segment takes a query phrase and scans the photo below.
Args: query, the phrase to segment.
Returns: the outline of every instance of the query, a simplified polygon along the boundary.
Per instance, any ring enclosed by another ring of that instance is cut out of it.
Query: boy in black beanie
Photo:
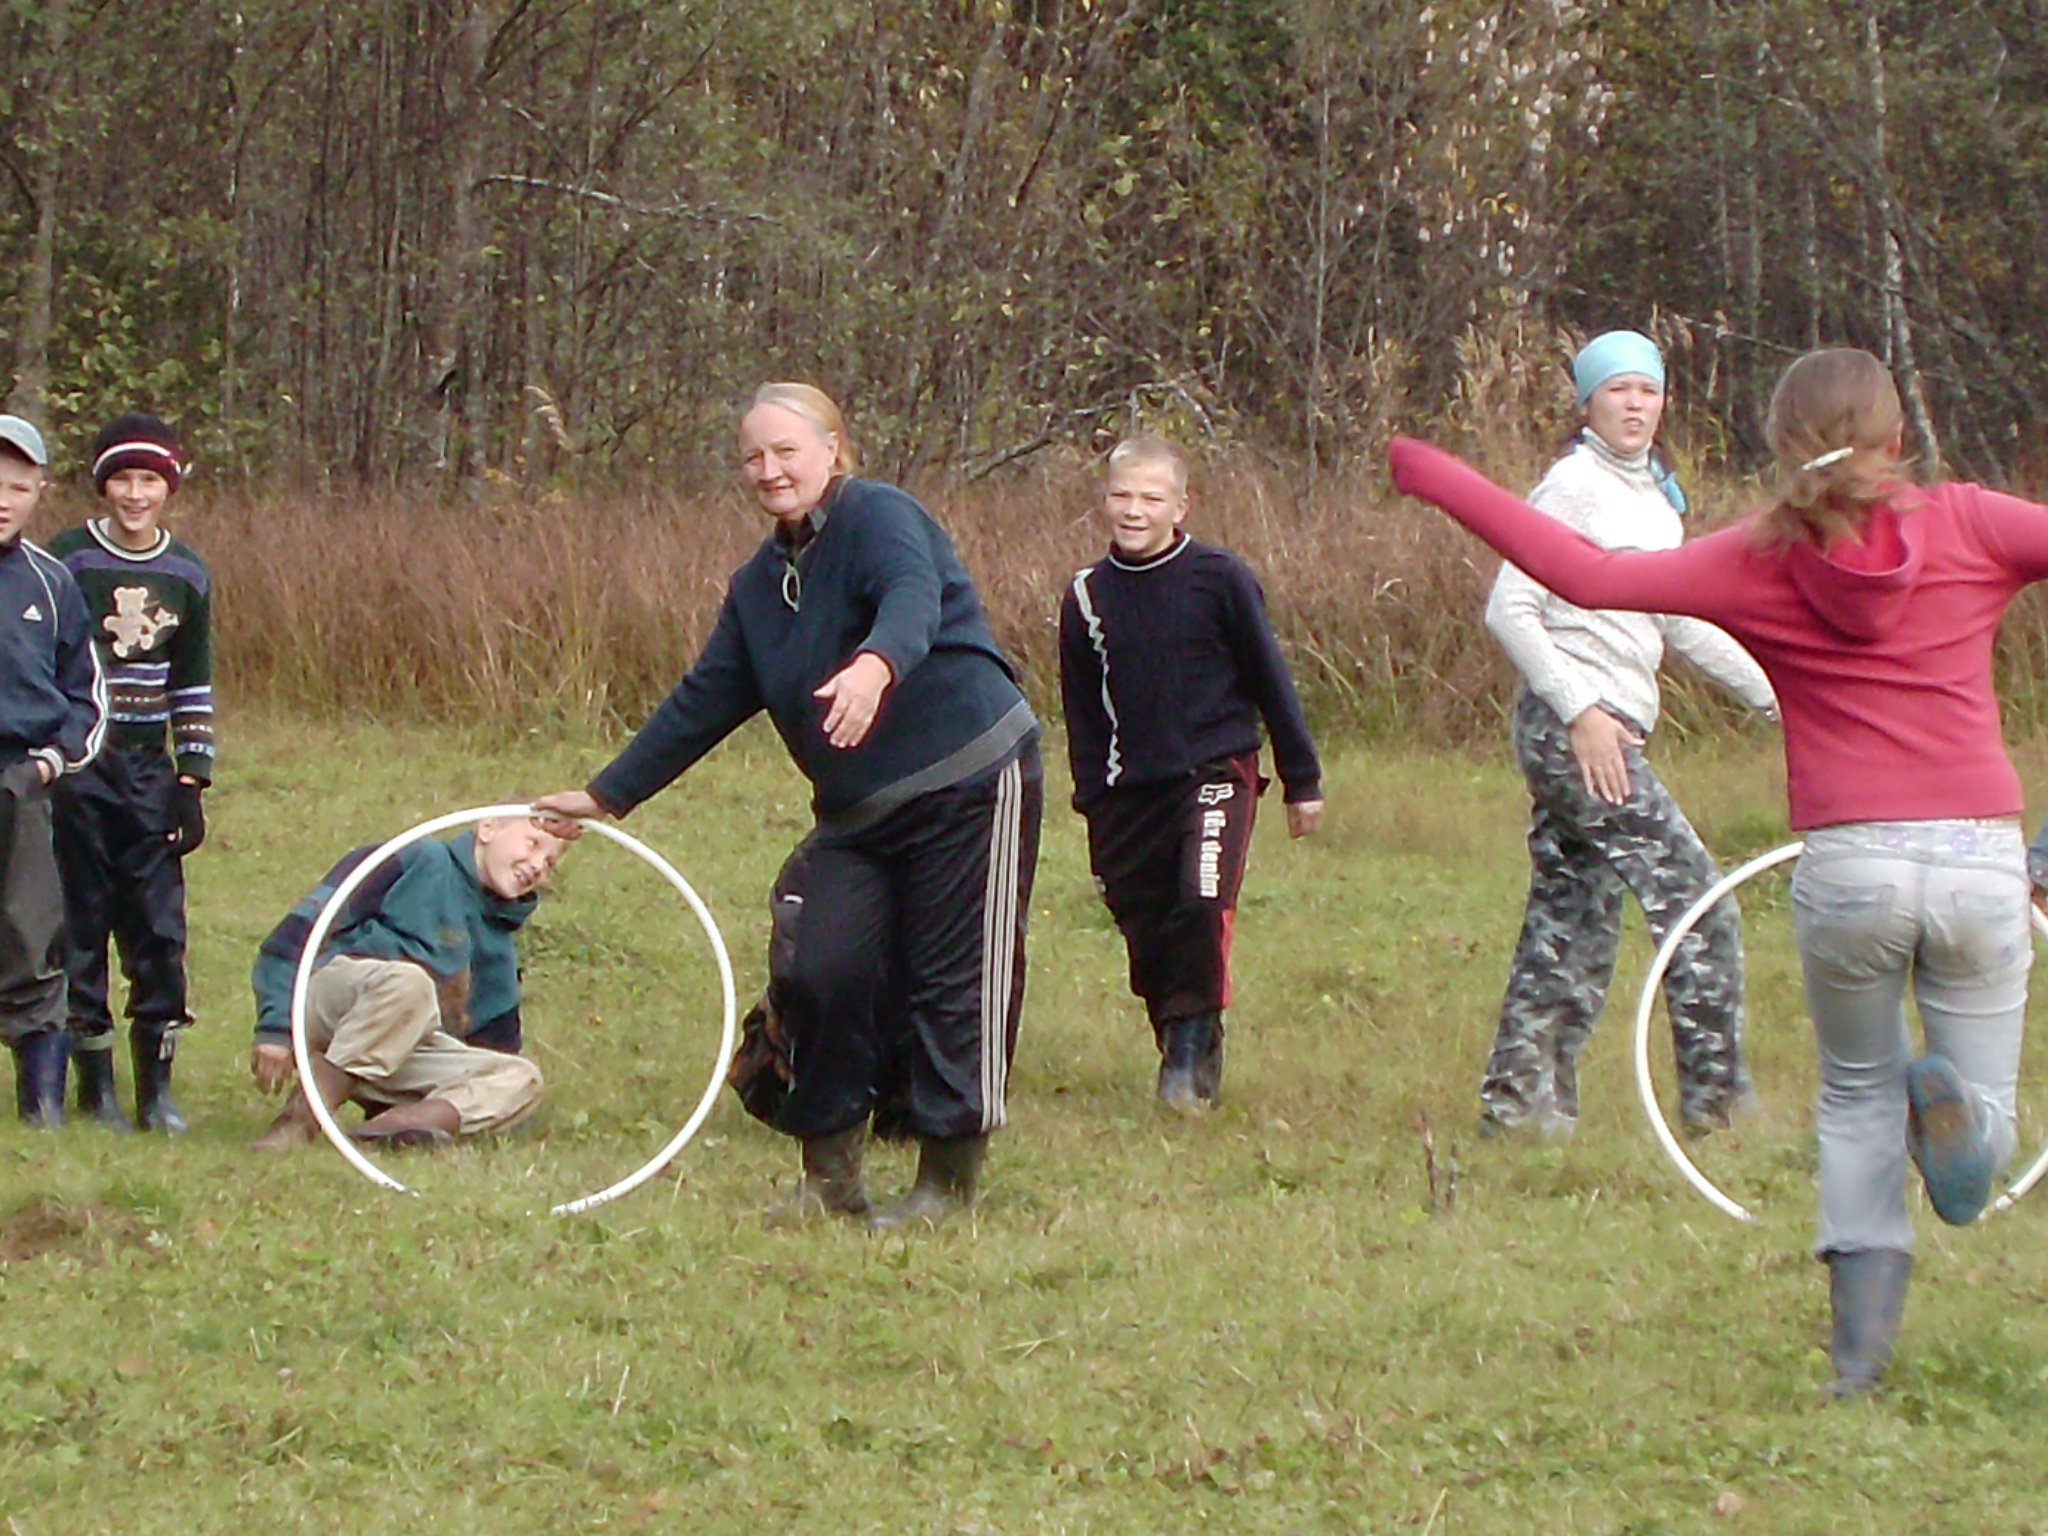
[[[162,528],[163,511],[183,475],[177,436],[152,414],[124,414],[107,423],[92,444],[92,476],[106,513],[58,536],[50,545],[83,590],[112,704],[106,746],[88,770],[65,778],[57,791],[55,832],[70,936],[69,1011],[78,1109],[115,1129],[127,1129],[114,1090],[108,963],[109,937],[116,943],[126,981],[138,1126],[175,1134],[187,1127],[169,1092],[177,1031],[190,1021],[186,995],[183,861],[206,836],[201,794],[211,781],[214,757],[209,574],[196,552]]]

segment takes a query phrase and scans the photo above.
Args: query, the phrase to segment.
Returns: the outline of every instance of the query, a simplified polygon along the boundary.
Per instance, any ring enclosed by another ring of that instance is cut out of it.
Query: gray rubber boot
[[[911,1190],[898,1202],[871,1218],[870,1229],[883,1232],[911,1228],[933,1228],[972,1203],[988,1140],[986,1133],[951,1139],[922,1138],[918,1174]]]
[[[769,1205],[762,1217],[771,1226],[795,1226],[825,1215],[867,1216],[873,1208],[863,1182],[862,1168],[868,1125],[863,1121],[832,1135],[801,1140],[803,1172],[796,1190],[788,1198]]]
[[[1836,1375],[1827,1390],[1837,1400],[1863,1395],[1874,1389],[1891,1354],[1902,1316],[1903,1303],[1912,1265],[1912,1254],[1903,1250],[1875,1249],[1828,1254],[1832,1332],[1830,1355]]]

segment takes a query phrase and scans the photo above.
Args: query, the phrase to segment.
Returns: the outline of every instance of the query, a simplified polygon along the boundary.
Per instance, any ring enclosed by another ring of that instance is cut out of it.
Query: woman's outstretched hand
[[[567,840],[573,840],[582,834],[580,820],[606,817],[610,813],[584,789],[555,792],[532,801],[532,810],[535,820],[551,835]]]

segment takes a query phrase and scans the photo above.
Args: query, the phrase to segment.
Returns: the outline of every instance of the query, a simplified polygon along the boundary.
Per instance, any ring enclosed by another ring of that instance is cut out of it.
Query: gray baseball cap
[[[39,467],[47,467],[49,462],[48,453],[43,437],[35,426],[23,418],[13,415],[0,415],[0,440],[19,451]]]

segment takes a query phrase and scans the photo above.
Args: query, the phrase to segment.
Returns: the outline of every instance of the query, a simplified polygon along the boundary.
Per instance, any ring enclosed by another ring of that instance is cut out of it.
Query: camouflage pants
[[[1631,794],[1620,806],[1603,802],[1584,787],[1565,726],[1550,708],[1524,689],[1513,712],[1512,741],[1534,801],[1528,840],[1532,869],[1527,908],[1481,1093],[1487,1119],[1500,1124],[1569,1128],[1578,1112],[1577,1063],[1605,999],[1616,958],[1624,889],[1634,893],[1658,942],[1720,873],[1684,814],[1635,747],[1626,748]],[[1740,1049],[1743,1020],[1743,965],[1738,907],[1732,896],[1719,902],[1677,949],[1664,980],[1684,1122],[1697,1126],[1721,1123],[1748,1085]]]

